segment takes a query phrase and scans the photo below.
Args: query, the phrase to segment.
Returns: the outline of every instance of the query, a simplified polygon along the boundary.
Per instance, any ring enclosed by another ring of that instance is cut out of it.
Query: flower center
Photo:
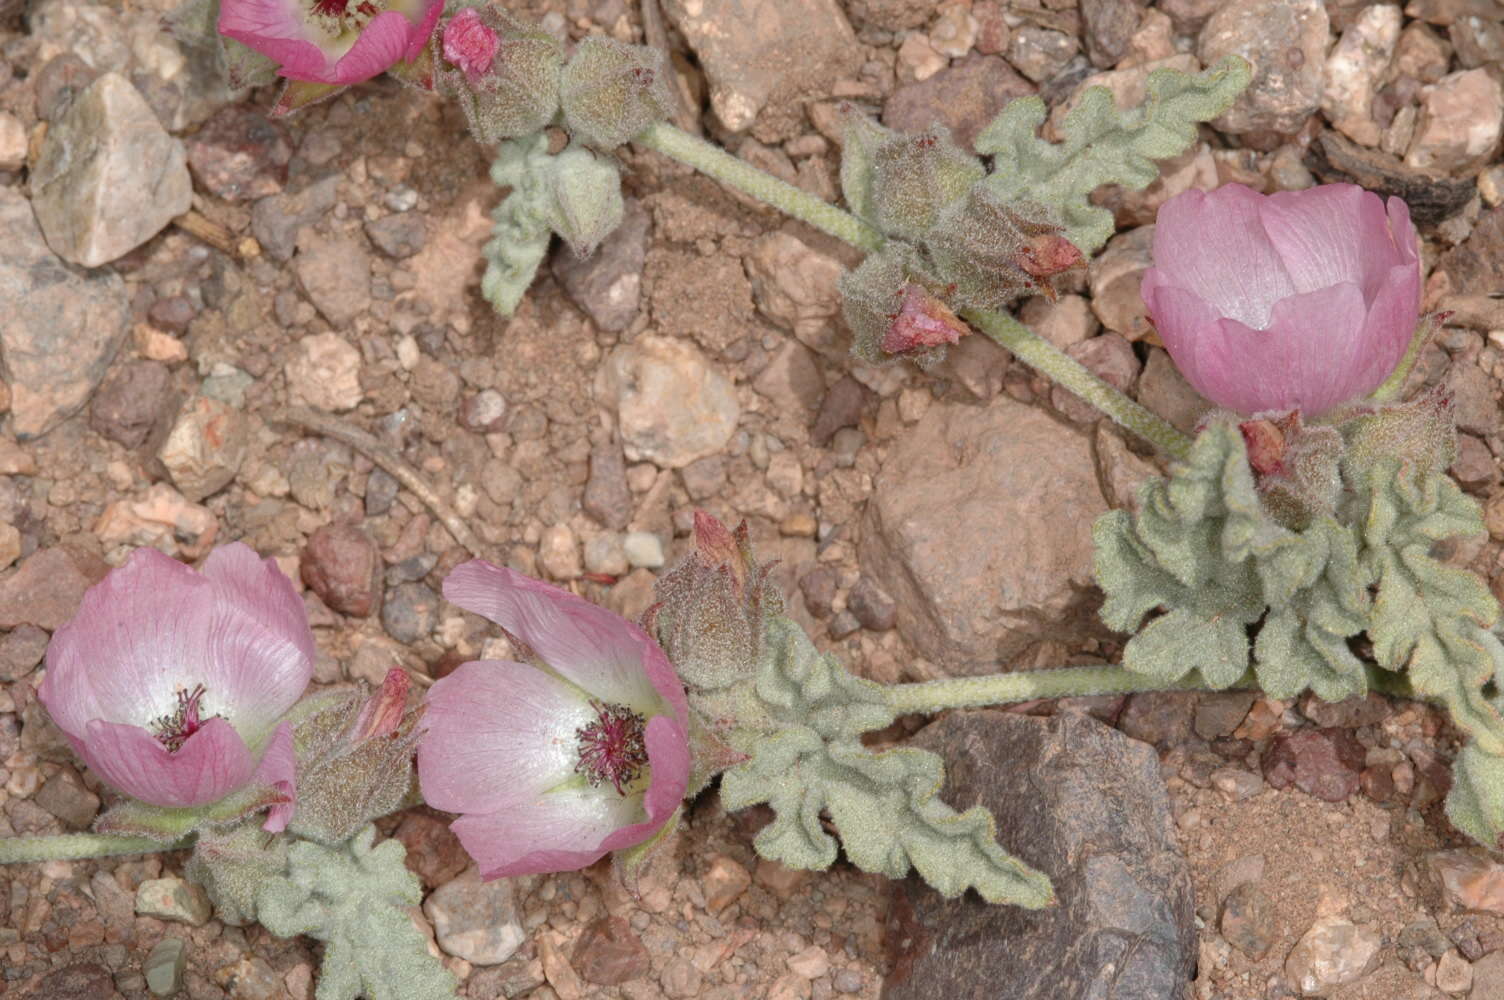
[[[596,720],[576,730],[578,761],[574,771],[583,775],[592,787],[608,781],[619,795],[626,795],[625,787],[638,777],[647,763],[647,753],[644,740],[645,722],[644,717],[623,706],[593,700],[590,705],[596,713]]]
[[[371,20],[385,9],[385,3],[380,0],[311,0],[309,8],[310,19],[331,35],[341,35],[348,31],[360,31]]]
[[[190,691],[179,689],[176,693],[176,706],[171,712],[156,719],[149,726],[157,740],[172,753],[178,751],[189,737],[199,730],[208,719],[200,719],[201,701],[207,691],[202,684],[198,684]]]

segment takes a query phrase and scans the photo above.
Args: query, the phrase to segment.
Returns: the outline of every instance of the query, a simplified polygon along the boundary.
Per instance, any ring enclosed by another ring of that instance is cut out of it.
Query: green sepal
[[[1445,811],[1450,822],[1461,831],[1492,850],[1504,850],[1504,758],[1484,751],[1470,741],[1459,753],[1453,764],[1453,784],[1446,798]]]
[[[840,834],[848,859],[860,869],[898,879],[913,869],[941,894],[953,898],[973,886],[984,899],[1040,909],[1054,901],[1048,878],[1007,853],[996,843],[994,818],[979,806],[959,814],[936,797],[944,781],[943,762],[933,753],[909,747],[875,753],[861,744],[861,733],[887,726],[895,717],[880,686],[847,673],[831,656],[821,655],[798,626],[784,617],[770,619],[754,693],[768,720],[759,730],[734,733],[731,741],[750,758],[722,774],[721,796],[728,810],[765,802],[772,806],[776,817],[753,841],[760,854],[797,869],[827,868],[837,857],[837,841],[824,831],[821,815],[825,811]]]
[[[842,194],[849,210],[868,223],[876,225],[876,209],[872,193],[876,154],[881,145],[895,137],[895,133],[853,109],[848,109],[845,113],[839,177]]]
[[[130,799],[124,800],[112,807],[95,821],[94,831],[106,834],[150,837],[163,843],[171,843],[199,830],[232,826],[262,811],[290,801],[286,793],[272,786],[250,784],[213,803],[195,807],[161,807]]]
[[[682,803],[648,839],[636,845],[613,852],[612,856],[613,870],[623,886],[634,899],[641,899],[641,877],[663,852],[671,846],[683,818]]]
[[[1067,237],[1086,255],[1097,251],[1114,232],[1113,216],[1107,209],[1089,204],[1089,196],[1099,186],[1113,182],[1133,191],[1147,186],[1160,174],[1154,162],[1183,153],[1196,138],[1196,123],[1210,120],[1228,109],[1251,80],[1250,64],[1236,56],[1229,56],[1207,71],[1192,76],[1167,68],[1153,71],[1146,82],[1146,100],[1140,107],[1119,111],[1106,87],[1091,87],[1064,120],[1064,142],[1046,142],[1036,134],[1048,115],[1043,100],[1033,96],[1011,102],[978,136],[973,145],[978,153],[994,156],[994,170],[985,182],[1004,202],[1041,204],[1057,215]]]
[[[406,913],[422,899],[420,881],[404,864],[405,851],[400,841],[390,840],[374,845],[375,828],[368,825],[347,843],[333,846],[298,840],[288,847],[286,876],[268,879],[256,890],[255,918],[274,934],[284,938],[306,933],[325,944],[316,997],[320,1000],[449,1000],[456,996],[454,976],[428,951],[426,940]]]
[[[199,836],[185,870],[186,875],[204,888],[221,920],[231,925],[242,926],[256,919],[256,894],[271,879],[285,877],[289,839],[284,836],[268,834],[251,821],[225,830],[207,832]]]
[[[276,103],[269,113],[271,117],[282,117],[329,98],[345,89],[345,85],[319,83],[296,80],[290,80],[281,92]]]

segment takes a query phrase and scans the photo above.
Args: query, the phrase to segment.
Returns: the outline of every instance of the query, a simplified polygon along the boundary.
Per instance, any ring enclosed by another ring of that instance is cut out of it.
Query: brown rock
[[[893,599],[875,580],[863,575],[852,588],[848,596],[847,608],[864,628],[879,632],[891,629],[895,625],[897,609]]]
[[[585,485],[582,505],[586,513],[608,528],[618,531],[624,530],[629,524],[633,508],[633,499],[626,479],[625,464],[620,444],[614,440],[594,446],[591,451],[588,478]]]
[[[1108,68],[1117,64],[1126,52],[1131,38],[1140,23],[1141,6],[1133,0],[1081,0],[1080,7],[1084,30],[1083,34],[1087,55],[1097,68]]]
[[[1335,728],[1303,729],[1276,734],[1260,760],[1265,779],[1273,788],[1284,788],[1293,784],[1306,793],[1329,802],[1344,802],[1359,786],[1359,776],[1364,766],[1365,750],[1348,731]]]
[[[1253,80],[1231,109],[1214,122],[1223,131],[1238,133],[1265,131],[1288,134],[1298,131],[1310,114],[1317,110],[1323,94],[1326,53],[1330,40],[1329,19],[1321,0],[1232,0],[1213,13],[1198,37],[1198,54],[1203,64],[1210,66],[1229,54],[1239,54],[1253,65]]]
[[[846,375],[833,384],[824,396],[811,432],[811,440],[818,446],[825,446],[839,429],[860,425],[860,417],[872,399],[872,393],[852,376]]]
[[[643,977],[650,969],[650,958],[644,945],[625,920],[619,916],[612,915],[600,918],[586,928],[575,947],[572,957],[573,967],[583,979],[599,985],[614,986]]]
[[[105,576],[110,567],[95,555],[66,546],[55,546],[35,552],[24,561],[17,571],[0,582],[0,628],[14,628],[25,623],[51,631],[65,623],[75,615],[86,590]]]
[[[28,1000],[120,1000],[120,994],[115,990],[112,976],[108,969],[96,964],[82,963],[64,967],[47,975],[30,995]]]
[[[0,637],[0,681],[15,681],[25,676],[42,661],[49,639],[45,631],[31,624],[21,624]]]
[[[469,864],[469,858],[459,841],[443,820],[418,812],[413,812],[406,815],[392,835],[406,847],[405,865],[422,880],[426,888],[435,888],[459,876]]]
[[[294,150],[286,128],[260,111],[244,106],[231,106],[220,111],[207,121],[187,143],[187,159],[189,170],[200,185],[219,198],[229,201],[252,200],[280,192],[287,178],[287,167]]]
[[[708,911],[714,915],[738,900],[751,884],[751,877],[746,868],[733,859],[724,855],[716,855],[711,861],[702,877],[702,886]]]
[[[341,613],[361,617],[369,616],[381,603],[382,587],[382,562],[375,543],[359,528],[345,522],[322,526],[312,534],[302,554],[300,573],[303,580],[330,608]]]
[[[1245,882],[1234,888],[1224,900],[1219,927],[1224,939],[1255,961],[1266,955],[1279,935],[1277,910],[1266,893],[1257,882]]]
[[[865,572],[882,581],[897,603],[897,628],[927,658],[962,674],[990,670],[1040,639],[1074,641],[1097,628],[1091,612],[1091,541],[1083,527],[1106,509],[1096,477],[1087,439],[1035,409],[1001,396],[986,408],[938,402],[892,448],[867,505],[859,556]],[[1028,532],[999,532],[1000,524],[1030,524]]]
[[[938,122],[949,128],[958,144],[969,150],[978,133],[1013,99],[1033,94],[1036,88],[999,56],[972,54],[927,79],[899,87],[885,104],[882,120],[887,127],[907,132],[919,132]]]
[[[220,490],[233,480],[246,456],[250,441],[250,429],[242,413],[219,399],[200,395],[189,400],[182,409],[157,454],[178,489],[188,500],[196,502]]]
[[[132,361],[113,369],[97,391],[90,406],[89,424],[96,432],[129,448],[135,448],[145,442],[157,424],[173,407],[169,373],[167,367],[155,361]]]
[[[1414,136],[1405,158],[1406,166],[1441,173],[1462,173],[1483,162],[1497,150],[1504,121],[1504,96],[1499,83],[1487,70],[1479,68],[1452,73],[1438,81],[1425,96]]]
[[[1144,273],[1151,264],[1150,250],[1155,226],[1146,225],[1115,236],[1109,240],[1103,251],[1090,262],[1088,272],[1092,296],[1091,303],[1093,311],[1104,327],[1132,340],[1142,339],[1151,329],[1148,313],[1139,290]]]

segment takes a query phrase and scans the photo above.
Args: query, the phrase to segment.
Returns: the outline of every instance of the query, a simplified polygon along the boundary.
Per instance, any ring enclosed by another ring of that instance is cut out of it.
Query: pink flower
[[[567,592],[485,561],[473,560],[454,569],[444,581],[445,598],[495,622],[530,647],[538,665],[498,661],[467,662],[435,684],[427,695],[426,733],[418,747],[418,771],[423,797],[434,807],[463,815],[451,826],[486,878],[579,869],[612,851],[644,842],[674,813],[686,790],[689,768],[686,694],[668,659],[641,629]]]
[[[218,31],[280,63],[279,74],[291,80],[336,86],[363,82],[401,63],[412,63],[422,52],[443,9],[443,0],[221,0]]]
[[[485,24],[474,8],[466,8],[455,14],[444,27],[442,37],[442,51],[446,60],[463,70],[472,82],[489,70],[500,46],[499,36],[492,28]]]
[[[303,693],[313,673],[314,647],[303,606],[290,581],[272,563],[238,542],[213,551],[199,573],[153,549],[140,549],[86,593],[75,618],[55,632],[46,655],[47,670],[38,695],[79,756],[116,789],[144,802],[163,807],[192,807],[213,803],[253,782],[278,789],[285,801],[274,807],[264,828],[280,832],[292,814],[295,782],[291,727],[280,719]]]
[[[1386,206],[1378,196],[1352,185],[1330,185],[1264,196],[1235,183],[1210,192],[1187,191],[1169,200],[1159,211],[1152,247],[1154,265],[1145,273],[1141,293],[1159,333],[1180,371],[1207,399],[1239,413],[1299,409],[1311,418],[1371,391],[1391,373],[1404,354],[1418,320],[1420,281],[1415,233],[1405,201],[1391,196]]]

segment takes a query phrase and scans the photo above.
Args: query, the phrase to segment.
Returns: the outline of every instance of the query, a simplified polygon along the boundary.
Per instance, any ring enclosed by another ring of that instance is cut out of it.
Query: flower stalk
[[[79,860],[177,850],[191,846],[193,837],[186,837],[172,843],[164,844],[152,838],[85,833],[59,835],[0,838],[0,864]]]

